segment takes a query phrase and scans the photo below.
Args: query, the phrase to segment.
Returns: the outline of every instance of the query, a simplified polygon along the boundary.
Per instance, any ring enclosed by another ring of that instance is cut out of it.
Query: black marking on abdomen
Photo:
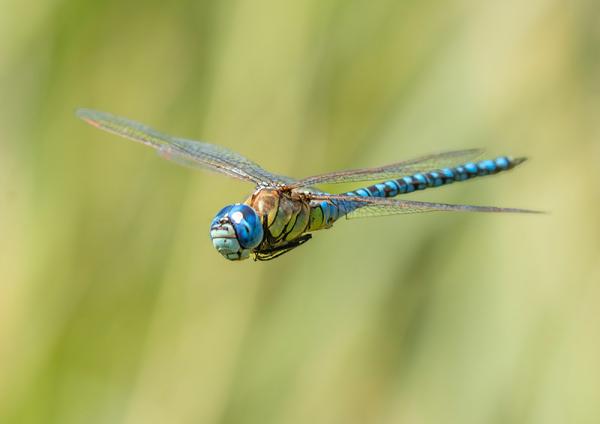
[[[393,197],[399,194],[403,194],[432,187],[436,187],[466,180],[481,176],[490,175],[511,169],[523,162],[526,158],[519,158],[513,159],[503,156],[490,160],[485,160],[477,162],[470,162],[463,165],[450,168],[442,168],[426,172],[418,173],[393,180],[389,180],[350,192],[344,193],[349,196]]]

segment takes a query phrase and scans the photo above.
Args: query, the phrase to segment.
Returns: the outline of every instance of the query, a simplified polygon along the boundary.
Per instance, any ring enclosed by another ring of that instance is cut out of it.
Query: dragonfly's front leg
[[[280,256],[290,251],[303,244],[312,238],[312,234],[306,234],[299,237],[284,244],[274,247],[263,249],[259,251],[255,252],[255,260],[264,261],[271,260]]]

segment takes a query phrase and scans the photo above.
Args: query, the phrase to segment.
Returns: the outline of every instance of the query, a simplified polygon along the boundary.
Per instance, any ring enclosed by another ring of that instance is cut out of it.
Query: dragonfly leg
[[[255,260],[264,261],[271,260],[276,258],[294,249],[303,244],[312,238],[312,234],[306,234],[301,236],[282,245],[270,248],[264,249],[258,252],[255,252]]]

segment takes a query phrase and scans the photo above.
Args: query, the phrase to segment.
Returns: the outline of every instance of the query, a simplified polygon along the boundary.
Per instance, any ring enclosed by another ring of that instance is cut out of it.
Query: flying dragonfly
[[[141,123],[107,113],[88,109],[78,109],[75,114],[90,125],[154,148],[160,156],[180,164],[209,170],[255,184],[255,191],[243,202],[226,206],[217,213],[210,225],[210,236],[217,251],[227,259],[237,261],[253,256],[255,260],[271,260],[288,252],[310,240],[314,231],[330,228],[341,217],[352,218],[439,211],[495,212],[506,213],[537,213],[537,211],[522,209],[439,203],[394,199],[399,195],[507,171],[524,162],[526,158],[497,157],[493,159],[475,161],[483,152],[479,149],[458,150],[428,155],[379,167],[347,170],[322,174],[301,179],[296,179],[272,173],[238,153],[217,145],[175,137],[161,133]],[[340,194],[330,194],[313,188],[321,184],[378,181],[382,182]]]

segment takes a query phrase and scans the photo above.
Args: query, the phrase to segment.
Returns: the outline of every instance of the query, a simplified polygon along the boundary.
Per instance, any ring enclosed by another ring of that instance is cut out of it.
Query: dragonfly
[[[539,213],[525,209],[427,202],[394,198],[399,195],[507,171],[524,162],[527,158],[502,156],[485,160],[477,160],[484,152],[480,149],[468,149],[431,154],[379,167],[345,170],[296,179],[270,172],[240,154],[221,146],[167,135],[135,121],[103,112],[82,108],[76,110],[76,116],[95,127],[140,143],[155,149],[159,156],[182,165],[208,170],[254,184],[256,188],[245,201],[223,207],[212,220],[209,232],[214,248],[228,260],[239,261],[253,256],[255,260],[264,261],[276,258],[302,245],[311,239],[313,232],[331,228],[340,217],[354,218],[441,211],[490,212],[499,213]],[[382,181],[375,184],[338,194],[323,192],[314,187],[324,184],[355,183],[366,181]]]

